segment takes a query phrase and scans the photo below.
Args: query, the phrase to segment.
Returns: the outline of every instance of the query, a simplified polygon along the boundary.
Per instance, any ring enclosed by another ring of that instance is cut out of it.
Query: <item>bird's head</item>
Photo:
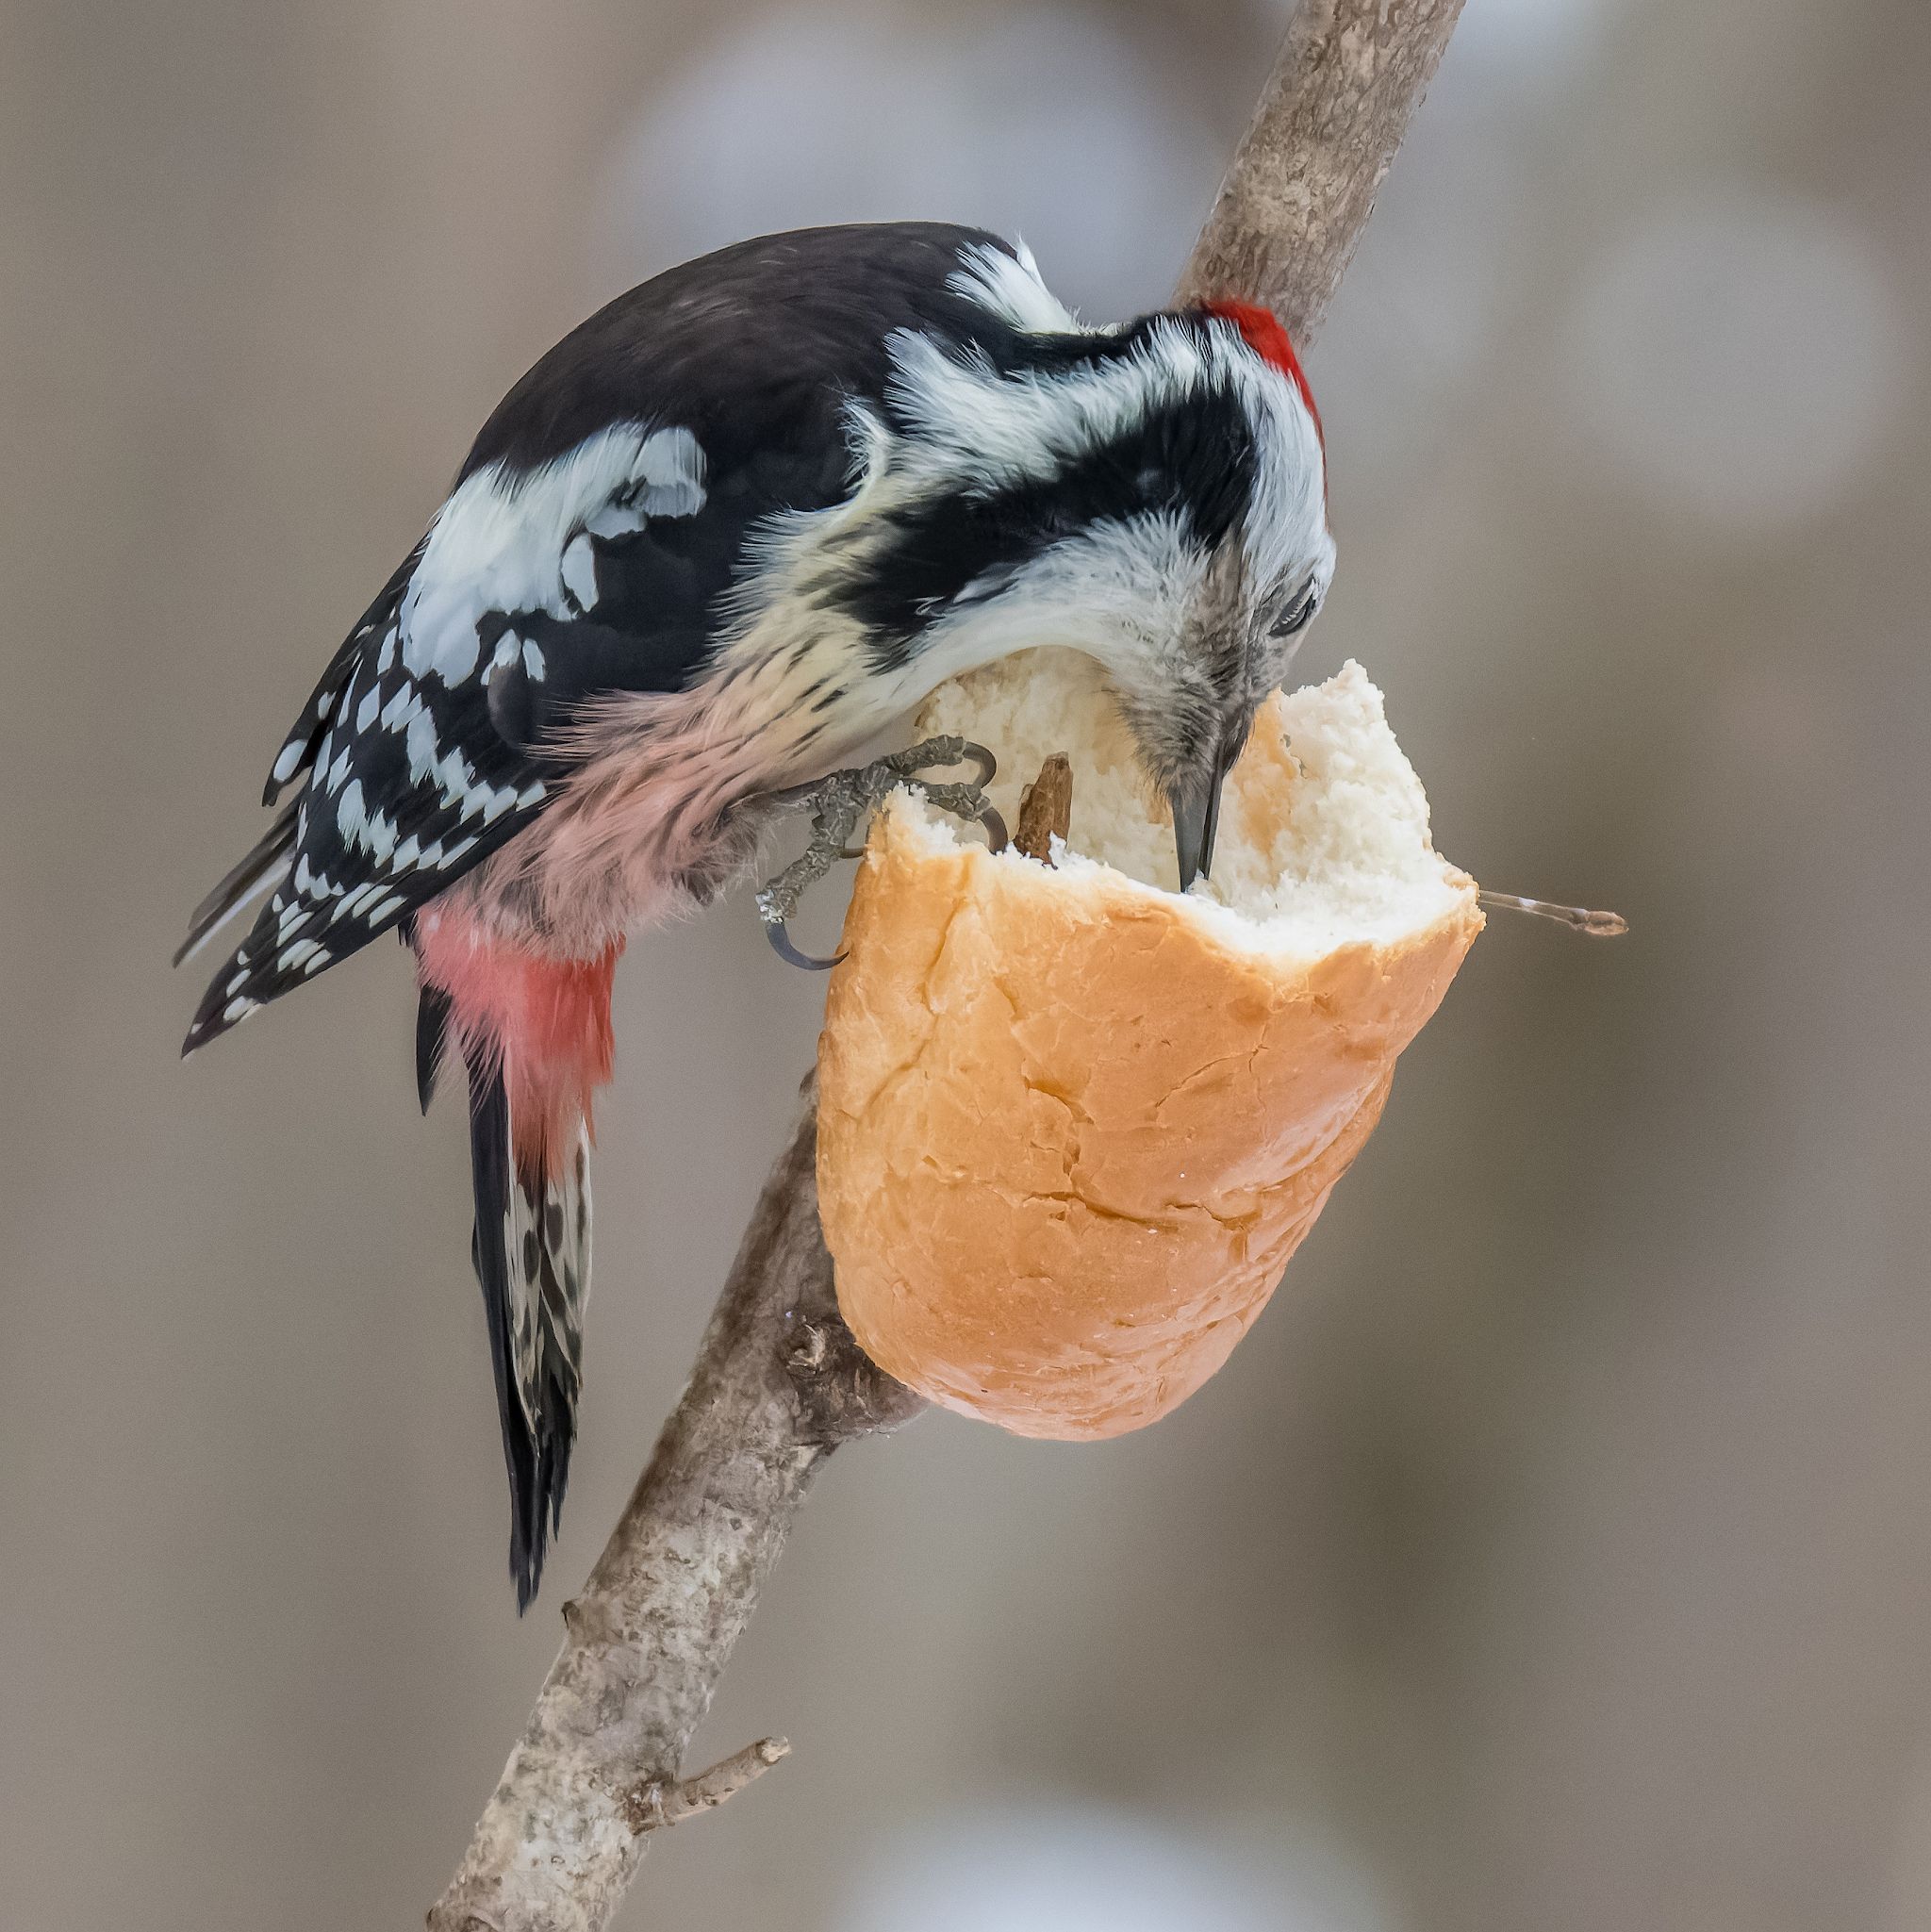
[[[1023,332],[1006,355],[907,334],[894,343],[895,379],[884,412],[863,426],[871,441],[841,600],[864,628],[872,660],[910,702],[957,672],[1032,646],[1071,646],[1099,662],[1115,692],[1148,778],[1172,803],[1181,887],[1211,867],[1221,784],[1246,738],[1259,702],[1283,681],[1300,636],[1325,598],[1333,570],[1321,423],[1282,325],[1263,309],[1230,305],[1147,317],[1116,329]]]

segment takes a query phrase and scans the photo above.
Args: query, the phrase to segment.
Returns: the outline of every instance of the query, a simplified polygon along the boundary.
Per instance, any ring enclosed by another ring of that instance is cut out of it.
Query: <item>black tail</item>
[[[475,1220],[471,1255],[484,1296],[511,1501],[510,1568],[522,1611],[536,1594],[550,1536],[558,1527],[574,1435],[581,1378],[581,1317],[587,1286],[589,1215],[586,1133],[580,1126],[575,1144],[552,1160],[547,1148],[517,1146],[508,1095],[500,1064],[484,1049],[468,1053]]]

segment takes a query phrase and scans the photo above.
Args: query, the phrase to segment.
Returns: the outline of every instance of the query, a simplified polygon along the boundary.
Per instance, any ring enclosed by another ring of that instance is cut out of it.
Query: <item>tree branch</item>
[[[615,1532],[581,1594],[564,1607],[567,1638],[452,1885],[428,1915],[433,1932],[590,1932],[608,1924],[643,1853],[654,1785],[665,1813],[708,1808],[757,1774],[735,1759],[685,1785],[678,1767],[817,1469],[839,1444],[896,1427],[924,1405],[864,1357],[839,1317],[816,1204],[814,1078],[791,1142],[768,1177],[685,1388]]]
[[[1463,0],[1303,0],[1179,285],[1182,305],[1226,295],[1264,304],[1276,311],[1299,347],[1311,342],[1372,212],[1376,196],[1442,56]]]
[[[790,1753],[788,1740],[767,1737],[744,1748],[697,1776],[678,1782],[651,1778],[625,1794],[622,1802],[626,1820],[635,1833],[671,1826],[719,1806]]]
[[[831,1265],[818,1227],[815,1164],[815,1081],[807,1081],[802,1117],[767,1182],[685,1391],[584,1593],[565,1606],[566,1640],[451,1886],[427,1917],[432,1932],[601,1932],[619,1906],[652,1830],[721,1803],[784,1753],[768,1739],[687,1782],[678,1769],[817,1468],[838,1444],[897,1427],[924,1405],[864,1357],[837,1313]],[[1461,0],[1305,0],[1181,282],[1182,302],[1227,294],[1269,303],[1305,347],[1353,251],[1381,180],[1452,29]]]

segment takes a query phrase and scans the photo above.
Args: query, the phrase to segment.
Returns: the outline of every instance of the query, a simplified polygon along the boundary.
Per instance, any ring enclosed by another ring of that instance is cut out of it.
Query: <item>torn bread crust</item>
[[[1073,657],[992,668],[941,693],[919,718],[920,730],[971,730],[1001,755],[996,802],[1013,810],[1020,782],[1050,750],[1069,751],[1076,771],[1072,826],[1055,870],[979,846],[914,793],[897,793],[879,816],[856,885],[820,1048],[820,1200],[846,1320],[879,1364],[935,1400],[1032,1435],[1107,1436],[1154,1420],[1201,1383],[1243,1334],[1378,1115],[1396,1056],[1433,1011],[1481,924],[1474,883],[1432,852],[1423,790],[1387,727],[1378,692],[1353,664],[1325,685],[1270,701],[1229,784],[1213,882],[1178,896],[1168,824],[1141,784],[1130,744],[1098,679]]]
[[[1352,659],[1329,683],[1272,697],[1257,717],[1252,740],[1229,783],[1213,877],[1197,882],[1183,902],[1186,915],[1230,945],[1312,960],[1352,939],[1383,943],[1457,911],[1475,889],[1473,882],[1432,850],[1426,792],[1386,722],[1382,695]],[[1105,867],[1173,897],[1178,884],[1171,817],[1142,777],[1131,738],[1091,659],[1053,649],[1029,654],[940,688],[918,716],[917,735],[975,735],[999,756],[1001,771],[987,789],[1010,823],[1016,821],[1021,781],[1056,749],[1071,751],[1075,778],[1074,819],[1063,864],[1071,879]],[[970,837],[955,821],[907,798],[900,808],[923,819],[939,846]]]

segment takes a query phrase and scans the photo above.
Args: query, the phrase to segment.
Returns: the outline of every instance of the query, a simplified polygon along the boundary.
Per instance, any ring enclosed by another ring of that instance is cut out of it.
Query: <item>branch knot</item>
[[[787,1339],[783,1357],[784,1370],[799,1394],[810,1444],[827,1450],[856,1437],[890,1431],[922,1409],[923,1399],[873,1363],[834,1309],[807,1315],[795,1309],[786,1313]]]

